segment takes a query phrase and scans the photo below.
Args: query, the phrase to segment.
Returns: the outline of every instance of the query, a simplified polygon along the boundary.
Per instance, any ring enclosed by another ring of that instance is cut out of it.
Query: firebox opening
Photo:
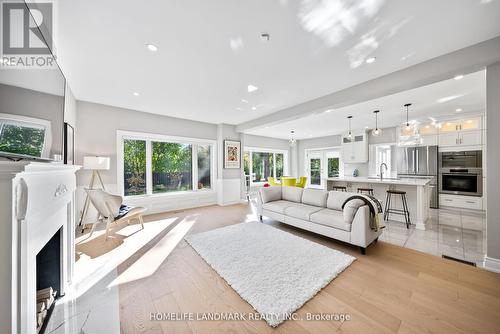
[[[47,288],[52,287],[52,289],[60,293],[61,289],[61,230],[59,229],[43,248],[39,252],[36,257],[36,277],[37,291]]]

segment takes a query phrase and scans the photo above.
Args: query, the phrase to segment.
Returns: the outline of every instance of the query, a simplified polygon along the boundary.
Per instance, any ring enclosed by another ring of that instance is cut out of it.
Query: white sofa
[[[353,220],[345,219],[342,207],[346,199],[355,194],[346,192],[305,189],[296,187],[274,186],[261,188],[258,195],[258,214],[261,221],[263,216],[300,228],[355,245],[360,247],[361,253],[365,254],[368,245],[377,240],[382,231],[375,231],[369,227],[371,217],[368,205],[361,206],[356,212]]]

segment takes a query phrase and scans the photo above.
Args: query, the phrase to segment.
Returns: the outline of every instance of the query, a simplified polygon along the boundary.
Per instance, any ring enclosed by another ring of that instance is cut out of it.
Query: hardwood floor
[[[269,220],[263,222],[357,257],[355,262],[299,310],[298,314],[305,317],[306,313],[345,313],[350,315],[350,320],[345,322],[323,321],[288,320],[275,329],[270,327],[263,321],[150,321],[150,313],[181,313],[185,312],[206,313],[220,312],[235,313],[253,313],[253,309],[182,239],[178,244],[169,246],[169,234],[195,233],[255,219],[246,204],[226,207],[208,207],[145,217],[146,224],[154,224],[155,220],[176,216],[176,223],[167,231],[159,235],[118,268],[118,276],[147,257],[160,257],[161,262],[151,275],[122,283],[119,287],[121,333],[381,333],[494,333],[500,330],[500,275],[426,254],[392,245],[381,241],[368,247],[366,256],[360,256],[358,248]],[[147,271],[151,269],[146,259],[142,268]],[[148,262],[156,263],[158,259]]]

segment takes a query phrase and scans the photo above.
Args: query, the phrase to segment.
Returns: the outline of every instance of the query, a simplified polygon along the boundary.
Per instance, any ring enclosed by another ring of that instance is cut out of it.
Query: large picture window
[[[140,140],[127,139],[123,141],[123,153],[124,175],[123,173],[124,180],[124,192],[125,196],[140,195],[146,194],[146,141]]]
[[[256,149],[246,148],[243,154],[243,166],[245,175],[250,175],[251,183],[264,183],[268,181],[268,177],[273,177],[279,180],[283,176],[287,174],[287,152],[283,151],[260,149]]]
[[[192,142],[188,139],[154,135],[136,135],[132,133],[119,134],[118,139],[122,146],[121,164],[118,168],[123,170],[123,192],[125,196],[144,195],[204,190],[209,190],[212,186],[214,156],[214,143],[199,141],[194,138]]]

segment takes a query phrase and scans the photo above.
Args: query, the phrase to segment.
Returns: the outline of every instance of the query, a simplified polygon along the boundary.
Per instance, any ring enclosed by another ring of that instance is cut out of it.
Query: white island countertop
[[[424,178],[426,177],[412,178],[385,178],[381,180],[379,177],[347,177],[335,177],[327,178],[326,181],[349,182],[357,183],[384,184],[404,185],[411,186],[425,186],[429,184],[433,178],[432,177]]]

